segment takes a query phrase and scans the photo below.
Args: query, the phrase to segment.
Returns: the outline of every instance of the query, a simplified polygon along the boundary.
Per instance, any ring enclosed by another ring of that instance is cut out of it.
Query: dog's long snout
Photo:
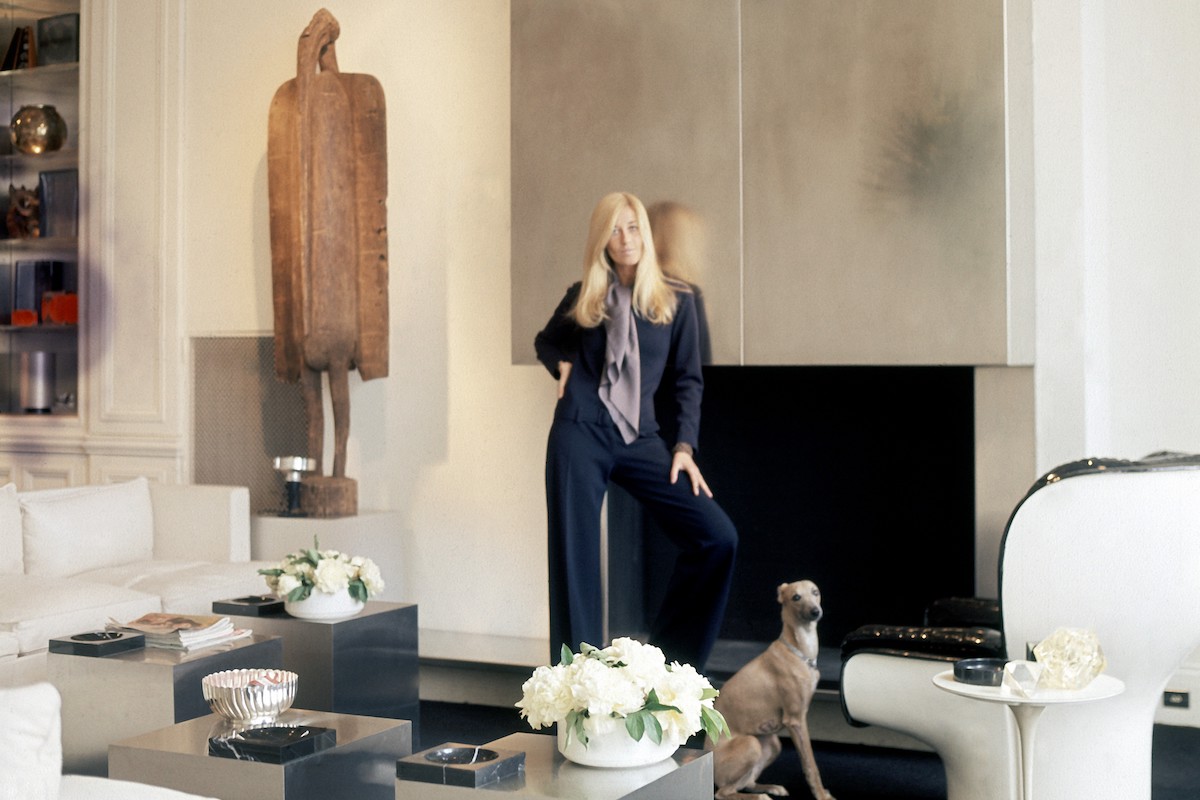
[[[814,606],[809,609],[808,614],[809,618],[813,621],[818,621],[822,617],[823,613],[821,606]]]

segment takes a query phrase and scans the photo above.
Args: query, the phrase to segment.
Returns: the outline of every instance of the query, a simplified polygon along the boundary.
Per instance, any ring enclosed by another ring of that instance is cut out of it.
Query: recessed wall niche
[[[194,386],[194,483],[202,484],[243,485],[249,487],[252,513],[282,509],[283,477],[272,468],[275,456],[302,455],[307,452],[305,411],[299,384],[282,382],[275,378],[273,336],[259,337],[201,337],[193,339]]]

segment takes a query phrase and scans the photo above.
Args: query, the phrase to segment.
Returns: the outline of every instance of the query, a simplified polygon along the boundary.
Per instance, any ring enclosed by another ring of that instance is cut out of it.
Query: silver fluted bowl
[[[284,711],[291,707],[295,697],[298,681],[298,674],[289,671],[276,669],[232,669],[209,674],[202,679],[202,691],[205,699],[214,712],[232,722],[244,724],[256,724],[273,721]]]

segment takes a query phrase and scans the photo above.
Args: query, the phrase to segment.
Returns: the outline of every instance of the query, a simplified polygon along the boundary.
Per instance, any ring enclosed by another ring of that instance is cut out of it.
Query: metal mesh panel
[[[194,481],[199,484],[245,485],[249,487],[252,512],[276,511],[283,507],[284,478],[272,468],[275,456],[306,455],[306,418],[299,384],[281,382],[274,375],[273,338],[269,337],[206,337],[193,339],[194,367]]]

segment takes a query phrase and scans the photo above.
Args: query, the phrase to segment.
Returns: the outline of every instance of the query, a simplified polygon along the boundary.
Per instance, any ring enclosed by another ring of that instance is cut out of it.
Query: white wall
[[[537,637],[547,636],[543,455],[555,385],[541,368],[509,365],[509,12],[505,0],[334,0],[326,5],[342,26],[337,52],[340,71],[372,74],[382,83],[388,107],[391,376],[365,384],[353,376],[348,474],[358,480],[360,508],[401,511],[407,564],[403,574],[384,577],[403,582],[406,596],[419,603],[422,627]],[[186,161],[184,170],[186,299],[190,335],[270,334],[273,329],[265,156],[268,106],[277,86],[295,76],[296,40],[319,6],[284,0],[190,0],[184,4]]]
[[[1039,471],[1085,456],[1136,458],[1161,449],[1200,451],[1200,437],[1195,398],[1200,395],[1200,343],[1195,322],[1200,299],[1200,235],[1196,221],[1200,208],[1200,52],[1200,6],[1188,0],[1040,0],[1034,4],[1036,226],[1038,291],[1036,396]]]

